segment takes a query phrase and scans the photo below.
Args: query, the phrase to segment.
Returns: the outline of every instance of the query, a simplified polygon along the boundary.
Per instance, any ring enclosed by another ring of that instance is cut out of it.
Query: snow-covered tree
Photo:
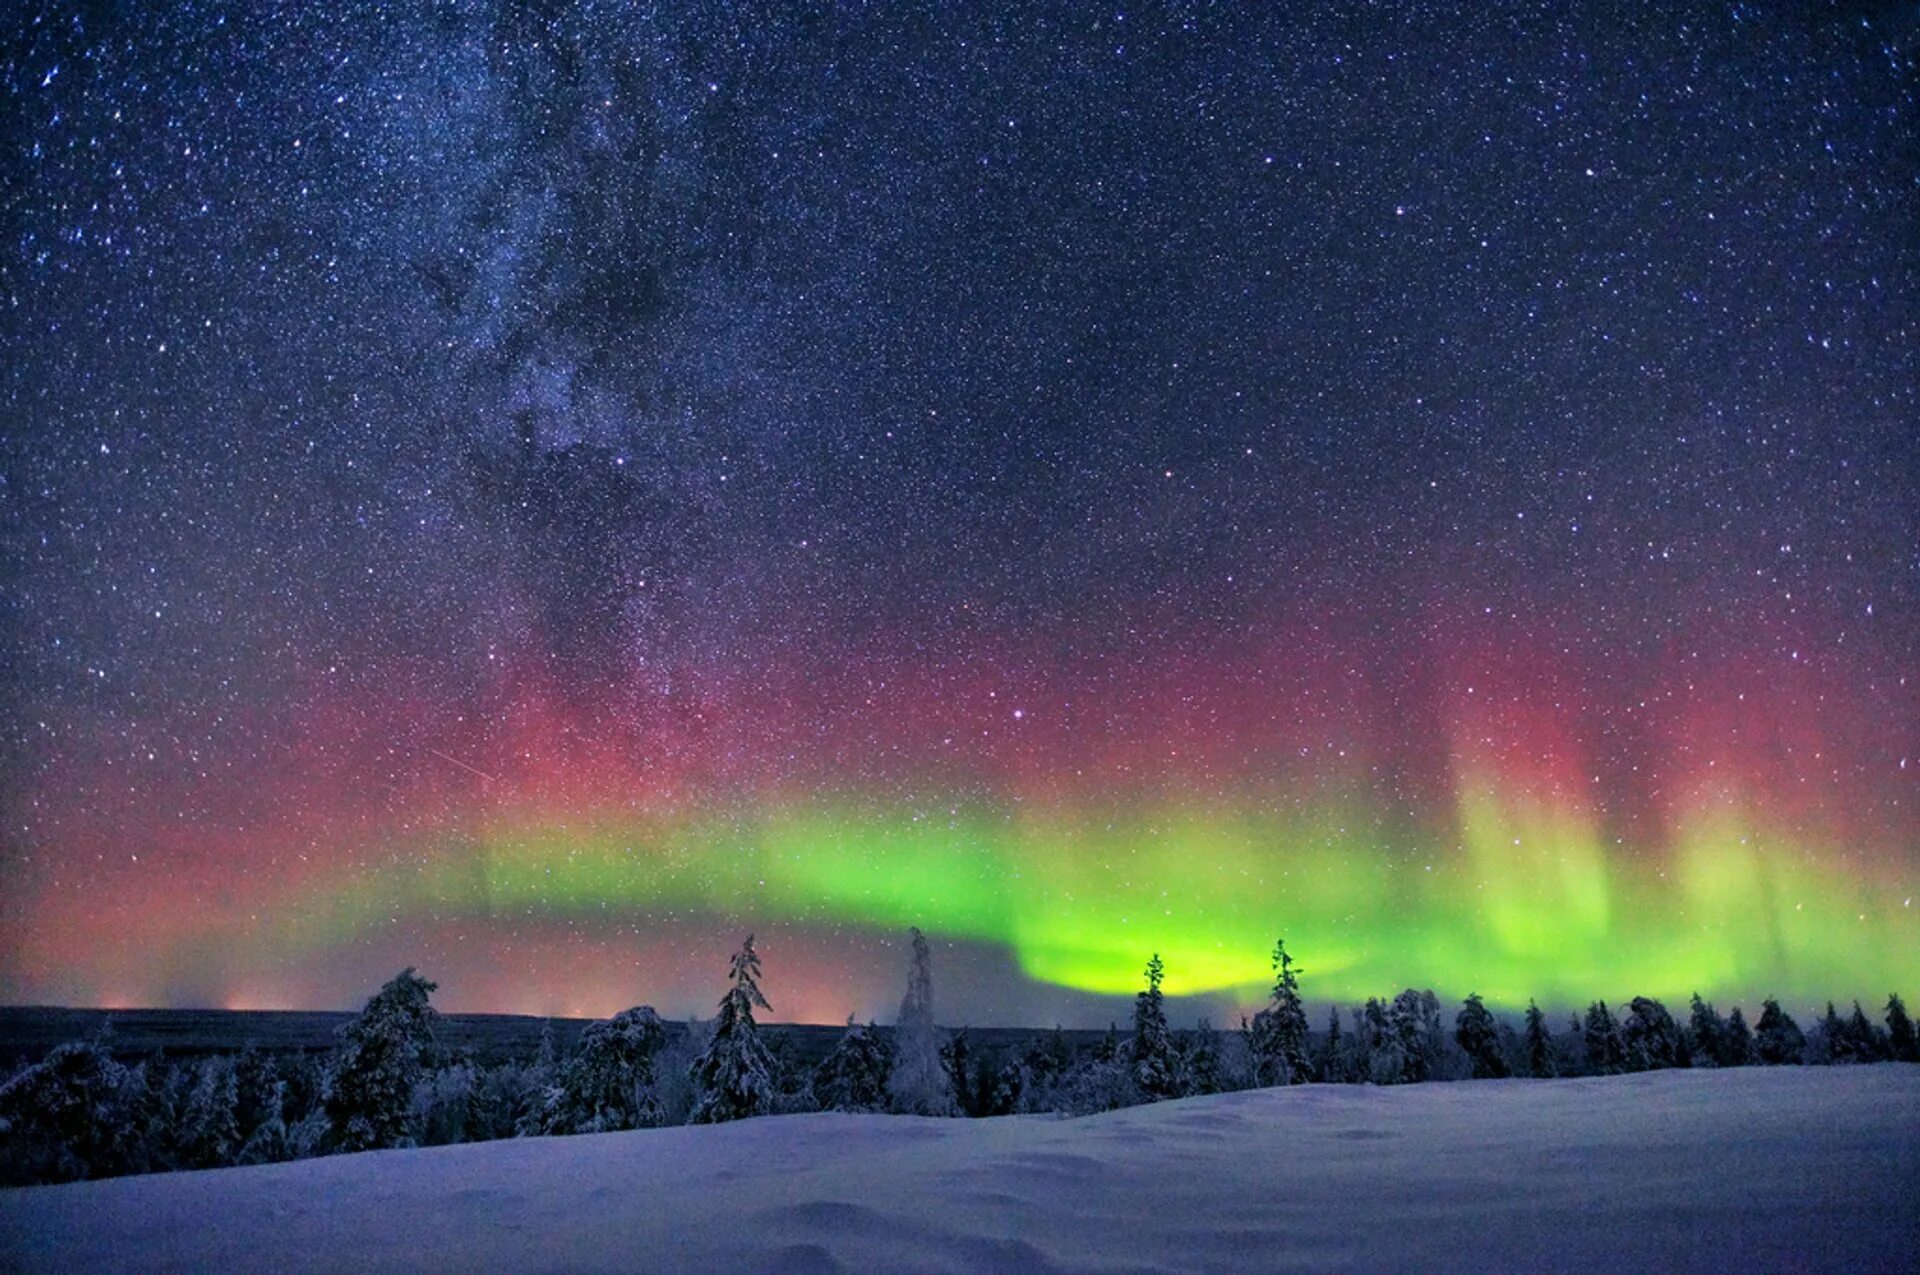
[[[813,1093],[820,1109],[849,1112],[872,1112],[885,1110],[888,1105],[888,1081],[894,1064],[891,1050],[870,1024],[860,1026],[849,1016],[845,1033],[814,1071],[812,1082]]]
[[[0,1184],[19,1185],[106,1176],[139,1168],[140,1110],[146,1084],[145,1076],[116,1062],[100,1040],[88,1040],[60,1045],[0,1085]]]
[[[762,969],[750,934],[732,959],[730,969],[731,986],[719,1003],[719,1010],[706,1048],[689,1071],[698,1094],[689,1123],[716,1123],[771,1113],[777,1097],[769,1052],[760,1039],[753,1014],[754,1008],[772,1009],[757,984]]]
[[[1844,1030],[1851,1047],[1854,1061],[1863,1062],[1877,1062],[1889,1057],[1888,1043],[1883,1035],[1866,1015],[1860,1002],[1854,1000],[1851,1014],[1845,1019]]]
[[[1391,1031],[1397,1040],[1402,1060],[1402,1073],[1398,1080],[1409,1083],[1448,1078],[1446,1051],[1449,1042],[1444,1028],[1440,1001],[1431,990],[1417,990],[1409,988],[1402,991],[1386,1010]]]
[[[1555,1076],[1558,1070],[1554,1047],[1545,1015],[1531,999],[1526,1013],[1522,1048],[1527,1074],[1536,1078],[1549,1078]]]
[[[583,1030],[574,1053],[560,1069],[558,1083],[548,1093],[542,1120],[545,1132],[560,1134],[594,1133],[652,1127],[662,1122],[654,1059],[666,1041],[665,1025],[650,1005],[629,1008],[609,1020],[591,1023]]]
[[[1202,1095],[1222,1092],[1225,1088],[1219,1037],[1208,1019],[1202,1018],[1186,1043],[1182,1059],[1183,1091]]]
[[[1920,1062],[1920,1038],[1899,994],[1890,994],[1885,1009],[1885,1014],[1890,1056],[1897,1061]]]
[[[1405,1047],[1391,1020],[1387,1003],[1370,997],[1356,1016],[1359,1067],[1357,1078],[1376,1084],[1397,1084],[1407,1079],[1408,1061]]]
[[[1616,1074],[1626,1069],[1627,1055],[1620,1027],[1604,1001],[1595,1001],[1589,1007],[1583,1029],[1583,1035],[1588,1067],[1595,1074]]]
[[[947,1117],[955,1113],[954,1096],[940,1057],[941,1039],[935,1020],[930,948],[924,935],[917,927],[910,930],[911,946],[908,986],[901,1005],[894,1040],[894,1064],[888,1084],[892,1108],[899,1113]]]
[[[216,1055],[204,1058],[192,1067],[190,1087],[179,1115],[174,1140],[179,1167],[193,1169],[220,1167],[231,1163],[242,1142],[237,1115],[238,1089],[233,1059]]]
[[[1686,1064],[1684,1045],[1679,1028],[1663,1004],[1654,998],[1636,997],[1630,1003],[1629,1012],[1621,1027],[1621,1037],[1625,1048],[1627,1068],[1634,1071],[1679,1067]]]
[[[1260,1087],[1301,1083],[1312,1079],[1312,1065],[1308,1047],[1310,1030],[1298,988],[1298,971],[1282,940],[1277,941],[1271,960],[1275,981],[1268,1006],[1257,1013],[1250,1024],[1242,1022],[1254,1068],[1254,1084]]]
[[[343,1027],[324,1101],[333,1147],[353,1151],[399,1146],[409,1141],[413,1090],[424,1071],[425,1052],[432,1046],[437,1015],[428,1002],[437,985],[420,977],[409,966],[372,997],[360,1015]]]
[[[1456,1017],[1455,1039],[1471,1063],[1473,1077],[1477,1079],[1505,1078],[1511,1074],[1497,1022],[1478,994],[1469,994]]]
[[[1696,991],[1692,996],[1688,1034],[1689,1053],[1694,1066],[1727,1066],[1726,1025],[1711,1003],[1704,1001]]]
[[[1756,1060],[1753,1034],[1746,1021],[1743,1010],[1738,1006],[1734,1006],[1729,1013],[1722,1038],[1724,1052],[1722,1065],[1733,1067],[1752,1065]]]
[[[1172,1039],[1166,1017],[1162,989],[1164,963],[1156,952],[1145,968],[1146,987],[1137,994],[1133,1022],[1133,1033],[1128,1050],[1136,1084],[1151,1101],[1178,1096],[1178,1081]]]
[[[1321,1081],[1327,1083],[1345,1083],[1352,1079],[1346,1034],[1343,1030],[1339,1006],[1330,1007],[1328,1029],[1324,1039],[1317,1066],[1317,1073]]]
[[[1755,1050],[1760,1062],[1767,1065],[1789,1065],[1803,1063],[1805,1050],[1805,1037],[1795,1021],[1781,1007],[1775,999],[1769,998],[1764,1001],[1761,1014],[1755,1026]]]
[[[234,1064],[237,1096],[236,1117],[241,1138],[246,1140],[262,1125],[269,1121],[282,1119],[285,1086],[281,1078],[279,1066],[271,1055],[249,1045],[243,1049]]]

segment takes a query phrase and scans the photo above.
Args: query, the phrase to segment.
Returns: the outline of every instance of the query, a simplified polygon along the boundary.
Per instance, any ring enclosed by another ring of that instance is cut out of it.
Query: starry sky
[[[640,5],[522,0],[255,5],[25,3],[0,18],[0,534],[0,1001],[347,1007],[402,964],[422,966],[450,1009],[605,1014],[641,1000],[683,1014],[717,997],[730,945],[757,931],[777,1018],[891,1014],[911,924],[933,936],[945,1020],[1104,1024],[1156,949],[1173,992],[1224,1014],[1258,996],[1273,938],[1286,934],[1315,1000],[1389,994],[1408,983],[1507,1005],[1704,992],[1730,1002],[1920,995],[1920,120],[1920,21],[1905,6],[1219,5]]]

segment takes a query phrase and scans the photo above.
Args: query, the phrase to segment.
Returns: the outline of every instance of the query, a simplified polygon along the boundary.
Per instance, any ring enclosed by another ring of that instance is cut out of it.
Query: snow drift
[[[33,1269],[924,1271],[1153,1271],[1354,1268],[1915,1270],[1920,1239],[1920,1066],[1669,1072],[1561,1081],[1502,1081],[1386,1088],[1312,1085],[1188,1099],[1077,1120],[1025,1116],[981,1121],[819,1114],[660,1130],[373,1153],[283,1164],[0,1192],[0,1265]]]

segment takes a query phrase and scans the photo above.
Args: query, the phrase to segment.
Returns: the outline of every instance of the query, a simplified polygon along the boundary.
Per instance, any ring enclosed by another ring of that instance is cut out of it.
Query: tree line
[[[1191,1095],[1310,1082],[1392,1084],[1509,1077],[1571,1077],[1673,1068],[1920,1061],[1920,1042],[1900,996],[1890,995],[1879,1025],[1856,1002],[1846,1015],[1832,1006],[1806,1032],[1771,998],[1751,1027],[1738,1006],[1725,1015],[1695,994],[1683,1025],[1659,1000],[1636,996],[1618,1013],[1598,1000],[1556,1032],[1535,1003],[1515,1029],[1470,994],[1450,1018],[1433,992],[1410,989],[1328,1017],[1325,1031],[1311,1031],[1297,964],[1281,940],[1272,952],[1273,984],[1265,1005],[1233,1031],[1171,1028],[1162,991],[1165,963],[1152,955],[1125,1035],[1114,1025],[1095,1046],[1075,1049],[1058,1028],[1011,1049],[976,1049],[965,1029],[947,1032],[935,1024],[930,947],[914,929],[905,998],[893,1029],[853,1022],[817,1067],[800,1066],[761,1036],[755,1012],[770,1009],[752,937],[734,954],[716,1015],[676,1033],[644,1004],[586,1026],[572,1052],[559,1057],[549,1025],[535,1057],[487,1067],[438,1045],[432,983],[408,968],[378,990],[324,1058],[280,1059],[252,1048],[193,1060],[120,1063],[105,1037],[65,1043],[0,1083],[0,1183],[18,1185],[147,1172],[264,1163],[361,1150],[625,1130],[821,1110],[973,1117],[1020,1113],[1080,1115]]]

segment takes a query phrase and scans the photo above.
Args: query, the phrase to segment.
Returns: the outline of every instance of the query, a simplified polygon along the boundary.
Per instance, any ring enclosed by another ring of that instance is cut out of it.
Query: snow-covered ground
[[[0,1266],[25,1269],[819,1271],[849,1270],[1142,1271],[1322,1269],[1920,1269],[1920,1065],[1661,1073],[1559,1082],[1477,1082],[1393,1088],[1311,1086],[1192,1099],[1079,1120],[1022,1117],[981,1121],[806,1114],[711,1127],[502,1142],[0,1192]]]

